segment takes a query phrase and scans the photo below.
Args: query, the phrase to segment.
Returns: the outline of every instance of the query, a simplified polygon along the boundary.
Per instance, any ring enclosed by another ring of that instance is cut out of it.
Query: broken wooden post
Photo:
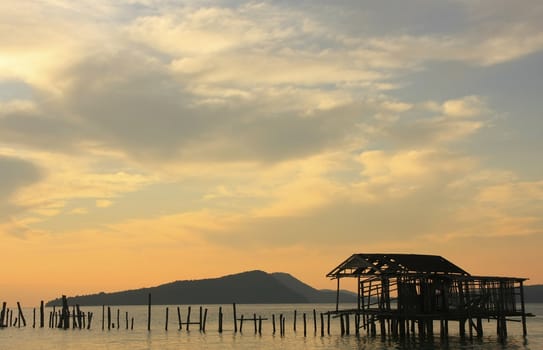
[[[45,301],[41,300],[40,305],[40,328],[44,328],[44,302]]]
[[[316,311],[317,310],[313,309],[313,318],[314,330],[314,334],[318,333],[317,332],[317,324]]]
[[[151,329],[151,293],[149,293],[148,296],[148,317],[147,328],[149,332]]]
[[[93,317],[93,312],[89,312],[88,315],[87,329],[90,329],[91,328],[91,324]]]
[[[2,309],[0,313],[0,327],[3,327],[4,325],[4,319],[6,315],[6,302],[3,302],[2,305]]]
[[[165,331],[168,331],[168,321],[169,313],[169,309],[167,306],[165,312],[166,313],[165,316]]]
[[[202,328],[202,332],[206,333],[205,332],[206,328],[207,315],[208,309],[206,308],[205,307],[204,314]]]
[[[322,311],[320,314],[320,321],[321,333],[321,337],[325,336],[324,335],[324,319]]]
[[[237,320],[236,309],[236,305],[237,304],[233,303],[233,313],[234,329],[235,334],[237,331]]]
[[[303,332],[305,338],[306,336],[306,313],[303,313]]]
[[[182,330],[182,320],[180,311],[180,307],[178,305],[177,309],[178,323],[178,329],[181,330]]]
[[[222,307],[219,307],[218,322],[218,332],[221,333],[222,333],[223,330],[222,327],[223,320]]]
[[[26,323],[25,316],[23,314],[23,308],[22,310],[21,305],[18,301],[17,303],[17,308],[19,311],[19,327],[21,324],[21,319],[23,322],[23,326],[26,327]]]
[[[188,306],[187,317],[186,326],[186,330],[189,331],[190,322],[191,310],[191,306]]]
[[[62,296],[62,300],[63,308],[62,306],[61,324],[63,329],[68,329],[69,327],[69,320],[70,314],[66,296],[64,295]]]

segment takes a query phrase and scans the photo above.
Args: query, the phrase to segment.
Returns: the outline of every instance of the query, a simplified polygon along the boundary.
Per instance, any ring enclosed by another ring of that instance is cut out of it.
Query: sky
[[[543,284],[540,255],[543,244],[543,136],[542,98],[543,84],[543,4],[540,0],[443,0],[379,1],[347,0],[254,1],[92,0],[0,1],[0,245],[1,251],[0,300],[31,305],[60,296],[139,288],[178,280],[208,278],[255,269],[286,272],[317,288],[336,288],[325,275],[353,253],[412,253],[441,255],[475,275],[529,277],[528,284]]]

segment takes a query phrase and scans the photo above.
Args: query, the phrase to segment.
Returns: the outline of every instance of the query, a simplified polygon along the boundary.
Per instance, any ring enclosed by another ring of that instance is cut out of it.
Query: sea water
[[[27,324],[26,328],[11,327],[0,329],[0,350],[23,349],[41,349],[45,350],[62,349],[85,350],[105,349],[110,350],[166,349],[354,349],[380,350],[401,349],[480,349],[484,350],[497,349],[527,349],[536,350],[543,349],[543,304],[527,304],[526,311],[536,315],[527,319],[528,337],[522,337],[522,326],[520,322],[508,322],[508,339],[502,344],[496,336],[496,321],[484,322],[484,338],[461,339],[458,334],[458,323],[450,322],[448,339],[440,339],[438,326],[433,338],[422,340],[415,336],[402,340],[391,337],[369,336],[362,330],[358,336],[354,334],[354,325],[351,324],[351,335],[341,336],[340,331],[339,319],[331,319],[330,334],[327,334],[327,318],[324,316],[324,336],[321,336],[320,313],[336,309],[334,304],[267,304],[265,305],[237,305],[237,318],[244,317],[242,332],[234,332],[233,313],[233,305],[203,305],[202,310],[208,309],[205,332],[199,330],[199,324],[191,324],[187,332],[186,327],[189,306],[180,306],[183,328],[179,330],[177,306],[154,306],[151,312],[151,331],[147,331],[147,306],[111,306],[112,323],[116,326],[108,330],[107,321],[102,331],[102,307],[83,307],[82,311],[94,313],[91,329],[71,329],[64,330],[47,328],[50,308],[46,308],[45,328],[33,328],[33,309],[23,309]],[[193,306],[191,308],[191,322],[198,322],[200,315],[200,306]],[[255,324],[253,320],[255,314],[263,318],[261,332],[255,332]],[[218,332],[218,319],[219,307],[223,307],[223,333]],[[280,334],[279,320],[281,315],[285,318],[285,328],[284,335]],[[166,329],[166,307],[169,311],[168,331]],[[306,333],[304,336],[303,316],[305,312],[306,318]],[[276,330],[274,334],[272,319],[275,315]],[[296,331],[294,331],[294,310],[296,310]],[[131,318],[134,318],[134,326],[131,330]],[[117,328],[117,309],[120,316]],[[314,311],[317,317],[315,332]],[[126,315],[127,311],[129,319],[127,330]],[[107,319],[107,307],[105,317]]]

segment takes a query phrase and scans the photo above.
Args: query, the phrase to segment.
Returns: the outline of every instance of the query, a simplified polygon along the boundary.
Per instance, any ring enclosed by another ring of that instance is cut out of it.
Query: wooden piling
[[[166,313],[165,318],[165,331],[168,331],[168,321],[169,313],[169,309],[167,306],[165,312]]]
[[[104,329],[105,321],[105,305],[102,305],[102,317],[101,322],[102,320],[101,324],[102,332],[105,328]]]
[[[314,334],[318,333],[317,332],[317,322],[316,311],[317,310],[313,309],[313,318],[314,330]]]
[[[204,310],[204,314],[202,328],[202,332],[204,332],[205,334],[206,329],[206,325],[208,309],[206,307]]]
[[[42,299],[40,302],[40,328],[44,328],[44,302]]]
[[[274,335],[276,332],[275,314],[272,314],[272,331]]]
[[[257,320],[256,313],[253,314],[254,329],[254,333],[257,334]]]
[[[258,334],[261,335],[262,333],[262,316],[259,315],[258,330]]]
[[[107,325],[109,331],[111,328],[111,309],[109,305],[107,308]]]
[[[237,304],[233,303],[233,314],[234,328],[234,332],[236,333],[238,329],[237,328],[237,320],[236,309],[236,305]]]
[[[87,329],[90,329],[91,328],[91,324],[93,317],[93,312],[89,312],[88,315]]]
[[[82,314],[79,304],[76,304],[77,316],[78,321],[78,325],[79,329],[85,328],[84,327],[84,325],[83,325],[85,317],[84,318],[84,314]]]
[[[306,336],[306,313],[303,313],[303,332],[305,338]]]
[[[187,317],[186,326],[186,330],[189,331],[190,323],[191,310],[191,306],[188,306]]]
[[[243,323],[244,319],[244,315],[242,314],[240,319],[239,332],[242,333]]]
[[[293,325],[293,331],[296,332],[296,328],[297,316],[297,311],[295,308],[294,312]]]
[[[320,321],[321,337],[325,336],[324,335],[324,317],[322,311],[320,314]]]
[[[199,331],[202,331],[203,327],[203,322],[202,324],[203,316],[202,306],[200,306],[199,309]]]
[[[133,330],[134,324],[134,317],[132,317],[131,320],[131,330]]]
[[[120,310],[118,307],[116,315],[116,319],[117,321],[116,326],[119,331],[120,327]]]
[[[33,321],[32,328],[35,328],[36,324],[36,309],[34,306],[33,311]]]
[[[218,322],[218,332],[221,333],[223,332],[223,318],[222,307],[219,307]]]
[[[147,328],[149,332],[151,329],[151,310],[152,300],[151,293],[149,293],[148,296],[148,311]]]
[[[62,304],[63,304],[62,308],[61,325],[63,322],[63,329],[68,329],[69,327],[69,310],[66,296],[64,294],[62,297]]]
[[[76,312],[75,305],[73,305],[72,308],[72,329],[75,329],[77,326]]]
[[[2,304],[2,309],[0,313],[0,327],[4,327],[5,326],[4,319],[6,315],[6,308],[7,304],[8,303],[4,302]]]
[[[129,316],[127,310],[125,313],[125,329],[128,330],[129,328]]]
[[[182,330],[182,320],[180,311],[180,307],[178,305],[177,309],[178,323],[178,329],[181,330]]]

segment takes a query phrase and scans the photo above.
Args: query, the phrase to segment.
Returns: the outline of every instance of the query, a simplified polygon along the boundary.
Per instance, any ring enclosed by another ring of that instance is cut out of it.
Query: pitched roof
[[[449,274],[469,276],[469,273],[447,260],[440,256],[430,255],[406,254],[354,254],[326,275],[333,278],[346,277],[351,277],[365,275],[398,274]]]

